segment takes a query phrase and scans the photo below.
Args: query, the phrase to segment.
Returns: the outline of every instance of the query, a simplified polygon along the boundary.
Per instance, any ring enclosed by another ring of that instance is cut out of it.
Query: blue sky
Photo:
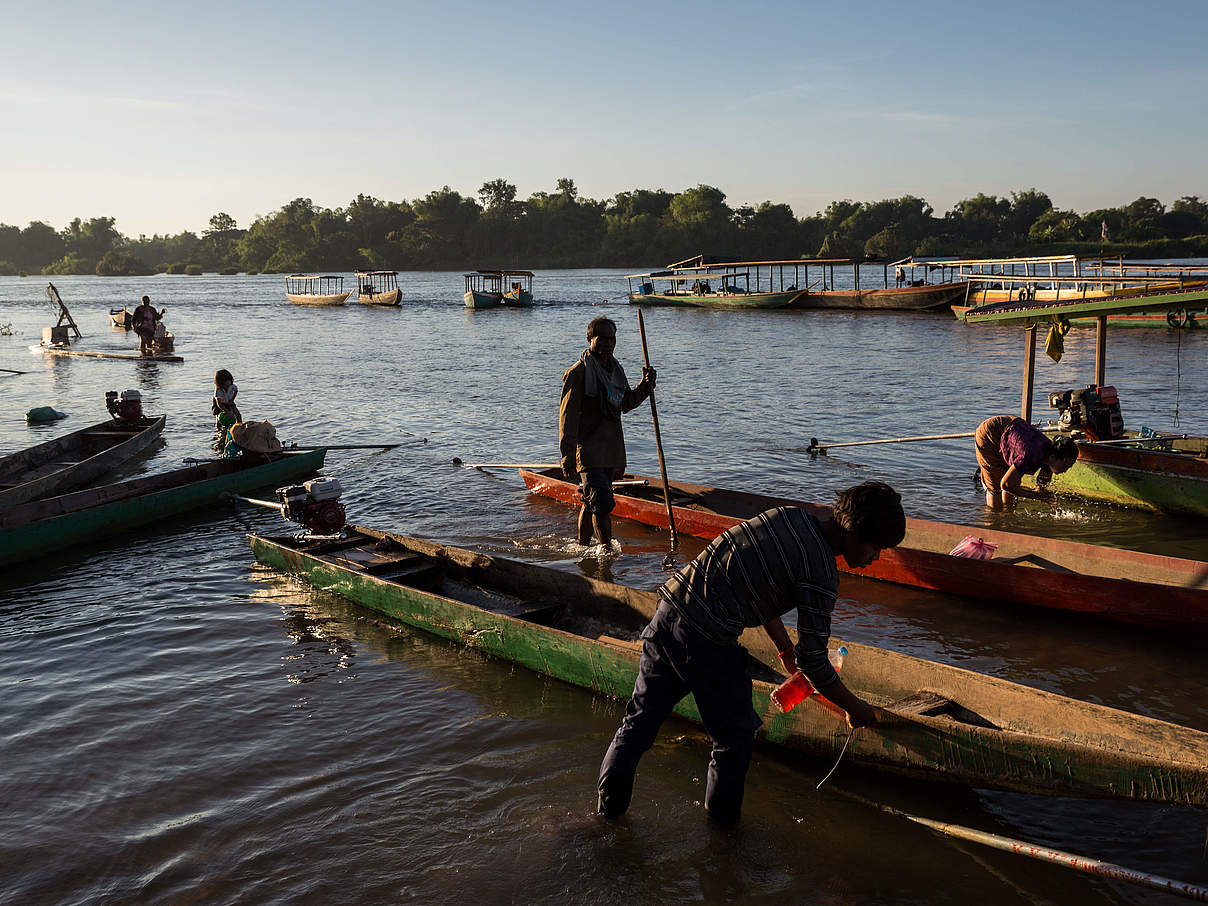
[[[483,182],[503,176],[525,197],[569,175],[587,197],[604,198],[635,188],[683,189],[703,182],[723,189],[730,203],[787,202],[802,217],[837,199],[874,200],[914,193],[942,212],[963,197],[1037,187],[1061,207],[1084,211],[1153,195],[1168,205],[1181,195],[1208,196],[1208,1],[1169,0],[1144,6],[1109,2],[911,3],[525,2],[347,3],[27,3],[5,10],[0,87],[0,222],[23,226],[34,218],[62,227],[71,217],[113,216],[126,235],[202,230],[213,213],[225,210],[243,226],[300,195],[328,207],[343,205],[361,192],[390,200],[413,199],[445,184],[472,196]]]

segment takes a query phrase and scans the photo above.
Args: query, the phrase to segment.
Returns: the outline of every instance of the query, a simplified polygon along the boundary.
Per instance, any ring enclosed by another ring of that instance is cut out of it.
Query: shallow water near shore
[[[0,801],[0,854],[6,896],[20,903],[526,903],[671,902],[984,903],[1169,903],[1173,897],[936,836],[869,803],[988,830],[1206,886],[1205,811],[1143,804],[1073,801],[942,786],[841,765],[819,792],[814,788],[834,763],[761,748],[750,771],[742,825],[729,832],[710,828],[700,807],[709,746],[697,727],[672,721],[643,763],[630,815],[615,824],[593,817],[596,770],[624,706],[388,621],[254,562],[243,533],[291,531],[269,510],[217,508],[7,570],[0,578]],[[532,310],[465,311],[459,273],[401,273],[402,308],[306,308],[285,302],[281,277],[52,278],[84,334],[80,348],[129,354],[138,340],[107,325],[107,311],[149,294],[175,335],[179,364],[48,356],[32,347],[55,318],[43,295],[47,278],[0,278],[0,367],[29,373],[0,373],[0,455],[105,419],[104,391],[140,389],[146,411],[169,416],[162,443],[123,474],[156,473],[211,454],[213,371],[233,371],[244,417],[271,420],[282,439],[303,444],[404,443],[392,452],[330,451],[325,472],[342,480],[350,521],[651,588],[663,581],[668,534],[617,521],[621,556],[596,558],[575,543],[575,512],[527,492],[513,469],[477,471],[452,462],[554,462],[560,377],[583,348],[586,322],[603,313],[619,322],[617,356],[635,382],[643,364],[635,310],[624,304],[624,274],[633,270],[539,272]],[[874,477],[898,487],[911,516],[1043,534],[1208,560],[1208,523],[1061,500],[1056,508],[1025,503],[1009,516],[984,512],[970,440],[853,447],[812,459],[808,444],[969,431],[985,416],[1019,410],[1022,331],[963,325],[946,313],[644,310],[668,473],[672,478],[824,502],[837,490]],[[834,634],[1208,730],[1208,680],[1199,639],[1026,608],[1010,609],[843,575]],[[1208,435],[1208,332],[1136,329],[1111,332],[1107,367],[1128,425]],[[1084,386],[1093,378],[1094,331],[1071,330],[1059,365],[1039,354],[1034,416],[1048,416],[1047,392]],[[631,470],[659,474],[648,407],[625,416]],[[53,426],[26,426],[24,411],[47,404],[70,416]],[[704,543],[682,537],[675,563],[685,563]]]

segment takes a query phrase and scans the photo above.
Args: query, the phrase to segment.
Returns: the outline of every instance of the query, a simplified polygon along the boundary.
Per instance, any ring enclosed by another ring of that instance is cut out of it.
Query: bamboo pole
[[[811,437],[811,442],[806,451],[812,454],[822,453],[831,448],[878,444],[898,443],[974,437],[974,432],[963,432],[959,433],[879,439],[829,444],[819,444],[816,438]]]
[[[456,465],[477,469],[492,468],[512,468],[530,470],[561,469],[561,463],[524,463],[502,462],[467,463],[455,456],[452,461]]]
[[[671,550],[673,554],[677,547],[677,536],[663,451],[654,393],[652,388],[649,398],[656,442],[656,446],[664,492],[665,502],[671,538]],[[638,309],[638,318],[644,363],[645,367],[650,367],[647,344],[642,311]]]

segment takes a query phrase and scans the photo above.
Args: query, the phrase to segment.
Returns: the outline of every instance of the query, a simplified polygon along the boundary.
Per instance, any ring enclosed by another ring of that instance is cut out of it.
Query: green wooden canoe
[[[842,675],[849,687],[878,707],[879,724],[856,732],[848,757],[875,768],[942,779],[968,785],[1049,794],[1145,800],[1200,806],[1208,805],[1208,733],[866,645],[850,643]],[[566,572],[350,525],[341,541],[315,541],[248,535],[254,553],[264,563],[305,577],[314,587],[335,593],[389,617],[615,699],[627,700],[633,688],[640,652],[637,636],[657,605],[657,595]],[[840,711],[816,695],[786,715],[770,703],[770,692],[781,679],[776,654],[761,629],[744,635],[754,674],[753,704],[763,720],[762,740],[834,760],[849,733]],[[700,720],[691,696],[676,709],[682,717]]]
[[[32,557],[46,555],[84,543],[113,538],[116,533],[202,507],[227,507],[219,498],[225,493],[244,493],[261,488],[285,484],[321,470],[327,450],[318,450],[280,455],[268,460],[262,457],[220,460],[155,475],[66,494],[5,509],[0,514],[0,566],[8,566]]]

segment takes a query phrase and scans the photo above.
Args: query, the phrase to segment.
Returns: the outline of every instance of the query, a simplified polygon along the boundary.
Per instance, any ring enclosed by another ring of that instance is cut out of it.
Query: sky
[[[1062,208],[1084,212],[1149,196],[1169,205],[1184,194],[1208,198],[1208,0],[1017,2],[715,2],[487,0],[204,3],[4,1],[0,13],[0,223],[22,226],[37,219],[60,229],[75,217],[111,216],[126,236],[202,231],[214,213],[227,212],[243,227],[300,196],[334,209],[362,193],[386,200],[413,200],[445,185],[473,197],[483,183],[502,176],[525,198],[570,176],[584,196],[600,199],[640,188],[677,192],[702,183],[721,188],[730,204],[788,203],[801,218],[837,199],[872,201],[909,194],[924,198],[941,214],[963,198],[1038,188]]]

